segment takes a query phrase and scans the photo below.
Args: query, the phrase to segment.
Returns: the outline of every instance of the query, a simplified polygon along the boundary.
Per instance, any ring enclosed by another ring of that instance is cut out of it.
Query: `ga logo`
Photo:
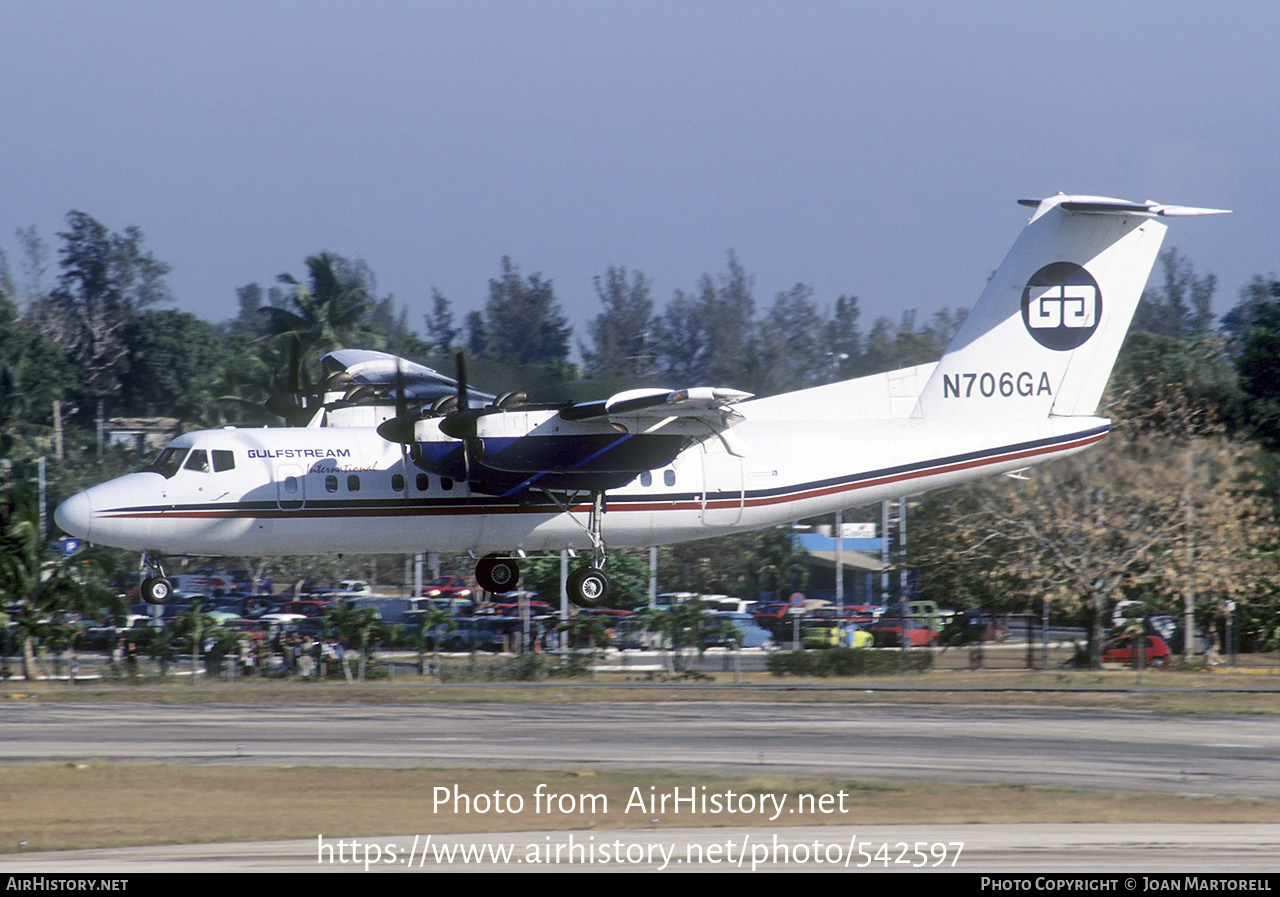
[[[1096,331],[1102,312],[1102,298],[1097,282],[1084,267],[1071,262],[1058,262],[1044,266],[1031,277],[1023,291],[1021,303],[1023,321],[1030,335],[1041,345],[1052,350],[1067,351],[1083,345]]]

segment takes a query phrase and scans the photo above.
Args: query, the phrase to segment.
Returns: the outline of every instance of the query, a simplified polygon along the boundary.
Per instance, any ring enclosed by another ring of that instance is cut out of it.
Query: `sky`
[[[723,274],[732,251],[754,281],[758,309],[801,281],[828,310],[841,294],[858,296],[864,319],[970,306],[1030,215],[1015,200],[1068,192],[1235,210],[1231,216],[1175,220],[1165,242],[1220,282],[1215,309],[1224,313],[1253,275],[1280,271],[1280,52],[1280,2],[1128,0],[914,2],[775,0],[527,0],[0,0],[0,245],[19,275],[18,228],[33,226],[53,246],[70,210],[84,211],[114,231],[137,225],[155,257],[173,267],[167,280],[178,307],[219,322],[237,314],[236,287],[305,273],[305,258],[323,251],[365,261],[421,333],[433,287],[451,299],[458,318],[482,305],[506,255],[525,273],[549,277],[580,341],[598,308],[592,280],[613,265],[645,273],[659,309],[706,274]]]

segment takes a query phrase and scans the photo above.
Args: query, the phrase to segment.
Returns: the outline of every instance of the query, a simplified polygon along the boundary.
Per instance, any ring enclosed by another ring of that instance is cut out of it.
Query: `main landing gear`
[[[151,558],[145,551],[141,558],[140,566],[144,574],[140,587],[140,594],[147,603],[158,605],[166,604],[173,597],[173,589],[171,581],[166,577],[160,562]]]
[[[591,609],[601,606],[607,601],[610,589],[609,580],[603,569],[606,548],[602,537],[602,518],[605,511],[603,492],[593,492],[592,507],[586,529],[593,546],[592,564],[573,570],[568,576],[566,588],[569,600],[578,607]],[[479,560],[475,570],[476,583],[484,590],[495,593],[510,591],[516,587],[520,575],[518,559],[494,553]],[[568,514],[570,506],[549,495]]]

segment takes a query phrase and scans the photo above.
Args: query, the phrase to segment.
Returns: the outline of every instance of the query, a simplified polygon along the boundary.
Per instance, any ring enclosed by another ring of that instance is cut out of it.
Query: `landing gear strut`
[[[140,593],[143,599],[149,604],[162,605],[167,603],[173,596],[172,582],[166,578],[160,562],[151,558],[145,551],[142,555],[140,565],[145,575],[140,585]]]
[[[606,510],[603,492],[592,492],[592,506],[586,530],[592,545],[592,561],[590,565],[576,569],[569,574],[566,585],[568,599],[578,607],[591,609],[602,606],[608,600],[610,589],[609,580],[603,569],[606,549],[602,534],[602,519]],[[516,559],[499,555],[487,555],[477,563],[475,574],[478,585],[486,591],[497,593],[513,590],[519,579],[519,567]],[[575,498],[562,500],[544,489],[544,494],[564,512],[569,514]]]
[[[593,492],[591,509],[587,530],[593,546],[592,562],[590,566],[578,568],[569,575],[566,585],[568,597],[576,606],[589,609],[602,606],[609,597],[609,580],[603,569],[606,549],[602,534],[602,519],[606,510],[603,492]]]

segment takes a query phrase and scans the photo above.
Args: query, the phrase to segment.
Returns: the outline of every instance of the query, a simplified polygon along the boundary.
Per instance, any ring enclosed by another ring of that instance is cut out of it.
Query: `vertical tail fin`
[[[999,420],[1091,415],[1095,412],[1166,231],[1162,217],[1214,214],[1224,211],[1127,202],[1108,198],[1061,195],[1041,201],[1022,200],[1037,209],[974,307],[921,393],[916,415],[929,419],[986,419]]]

